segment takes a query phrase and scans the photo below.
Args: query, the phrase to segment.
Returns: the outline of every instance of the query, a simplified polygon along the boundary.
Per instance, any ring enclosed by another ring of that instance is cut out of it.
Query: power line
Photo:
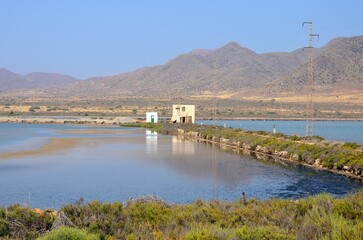
[[[328,27],[319,27],[318,29],[319,31],[324,30],[331,30],[346,29],[359,29],[363,28],[363,25],[361,24],[359,25],[354,25],[346,26],[342,26],[338,27],[340,26]]]
[[[219,69],[219,66],[217,62],[216,61],[212,61],[212,66],[214,79],[213,90],[213,99],[212,97],[213,103],[213,117],[214,125],[216,125],[216,120],[217,96],[216,90],[217,80],[217,73]]]

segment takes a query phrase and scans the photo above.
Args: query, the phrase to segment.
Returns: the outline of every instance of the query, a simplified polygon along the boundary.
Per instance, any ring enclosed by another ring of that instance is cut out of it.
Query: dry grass
[[[343,104],[358,104],[363,105],[363,92],[353,92],[349,93],[340,94],[336,93],[331,93],[321,94],[317,96],[315,94],[313,97],[314,102],[320,103]],[[284,97],[280,97],[274,98],[278,101],[290,102],[294,102],[297,103],[306,101],[307,96],[286,96]]]

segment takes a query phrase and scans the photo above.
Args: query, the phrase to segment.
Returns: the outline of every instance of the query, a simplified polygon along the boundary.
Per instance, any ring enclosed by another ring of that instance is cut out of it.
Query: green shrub
[[[238,201],[234,202],[214,201],[209,202],[198,200],[191,204],[174,204],[170,205],[159,201],[129,201],[125,207],[120,203],[103,203],[96,201],[84,204],[82,200],[78,201],[74,204],[64,206],[61,211],[71,220],[78,229],[72,229],[54,230],[40,239],[78,239],[79,235],[83,239],[124,239],[297,239],[363,239],[363,190],[358,192],[339,199],[327,194],[322,194],[304,199],[294,200],[273,199],[267,200],[248,199],[246,203]],[[30,208],[16,205],[8,207],[6,217],[3,208],[0,208],[0,238],[11,239],[36,239],[40,233],[49,231],[53,218],[47,213],[33,214],[34,210]]]
[[[343,149],[352,150],[357,149],[361,146],[360,145],[356,143],[346,142],[348,143],[344,143],[342,146]]]
[[[243,240],[258,240],[262,239],[275,240],[290,240],[295,239],[297,238],[293,235],[288,233],[284,230],[277,227],[252,227],[244,226],[240,228],[236,231],[236,232],[238,239]]]
[[[77,226],[81,228],[88,228],[91,232],[96,233],[103,233],[108,235],[112,235],[124,228],[124,212],[122,203],[118,202],[112,203],[102,203],[98,201],[93,201],[87,204],[84,204],[82,199],[73,204],[67,205],[62,208],[62,210],[69,219]]]
[[[361,199],[355,199],[352,197],[350,197],[349,200],[344,199],[340,199],[336,200],[334,205],[332,209],[333,212],[339,215],[344,217],[345,219],[354,220],[363,219],[363,198]]]
[[[189,240],[217,240],[217,239],[211,232],[206,229],[197,229],[199,230],[194,230],[188,233],[187,232],[186,239]]]
[[[96,240],[100,239],[98,235],[88,233],[84,230],[75,228],[74,228],[65,227],[54,230],[42,237],[38,238],[40,240]]]
[[[149,223],[154,228],[159,228],[164,226],[169,222],[171,221],[172,215],[171,209],[163,204],[164,203],[153,202],[145,204],[146,203],[136,202],[137,203],[132,203],[125,208],[125,210],[134,223],[138,224],[141,223]]]
[[[4,237],[9,235],[10,234],[9,223],[3,219],[0,219],[0,237]]]
[[[210,240],[229,239],[235,239],[235,233],[232,231],[227,229],[223,229],[219,227],[215,226],[211,226],[209,227],[202,227],[195,229],[192,230],[188,232],[187,233],[185,238],[188,240]]]
[[[327,235],[333,239],[342,239],[359,240],[363,239],[363,226],[362,222],[361,222],[357,224],[356,223],[352,221],[348,221],[342,216],[334,214],[333,213],[331,217],[332,233]]]

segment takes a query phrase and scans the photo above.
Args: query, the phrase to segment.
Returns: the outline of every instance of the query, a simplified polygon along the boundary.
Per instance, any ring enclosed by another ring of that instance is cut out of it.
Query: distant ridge
[[[77,79],[67,75],[62,74],[50,73],[35,72],[23,75],[14,73],[4,68],[0,68],[0,92],[7,92],[23,90],[32,89],[44,88],[54,86],[59,86],[71,83],[77,81]]]
[[[230,42],[224,46],[215,50],[194,50],[188,53],[180,55],[163,65],[138,69],[134,71],[113,76],[80,81],[63,87],[50,89],[45,92],[49,94],[70,95],[118,95],[118,94],[149,97],[154,96],[170,97],[200,94],[206,91],[234,91],[247,88],[256,88],[281,76],[285,75],[290,71],[302,65],[306,60],[306,53],[302,51],[298,51],[291,53],[278,53],[258,54],[233,42]],[[212,63],[217,63],[219,69],[215,70]]]
[[[99,77],[81,81],[75,81],[69,78],[69,84],[59,86],[51,85],[47,88],[37,92],[47,95],[70,96],[112,96],[110,95],[145,97],[162,97],[171,98],[181,96],[202,96],[206,94],[227,92],[232,97],[239,98],[247,95],[278,96],[282,94],[302,94],[306,93],[307,52],[302,49],[298,49],[292,52],[279,52],[258,54],[249,49],[245,48],[234,42],[230,42],[220,48],[213,50],[198,49],[178,56],[162,65],[137,69],[138,70],[107,77]],[[320,49],[314,49],[314,61],[315,93],[323,93],[347,91],[363,91],[363,36],[344,38],[336,38]],[[15,82],[22,76],[7,72],[7,77]],[[37,89],[35,86],[27,89]],[[40,81],[40,75],[36,81]],[[43,88],[46,84],[41,84]]]
[[[315,57],[313,61],[314,83],[315,92],[334,92],[338,93],[340,92],[363,91],[363,36],[356,36],[358,37],[342,38],[337,38],[328,43],[321,51],[321,53],[314,53]],[[306,64],[296,69],[285,76],[281,77],[270,83],[268,89],[265,89],[264,93],[290,92],[297,93],[305,91],[307,79],[307,66]]]

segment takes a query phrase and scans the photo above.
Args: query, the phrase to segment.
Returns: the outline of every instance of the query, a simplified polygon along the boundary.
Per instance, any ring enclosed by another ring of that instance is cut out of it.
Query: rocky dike
[[[287,151],[278,151],[276,150],[272,151],[265,146],[258,145],[254,146],[240,141],[233,141],[227,138],[212,136],[214,135],[206,135],[200,132],[196,131],[190,131],[178,128],[173,132],[179,136],[180,136],[202,142],[206,142],[220,147],[226,149],[230,149],[240,154],[251,155],[257,158],[262,160],[276,162],[285,165],[300,165],[321,171],[328,171],[333,173],[338,174],[363,182],[363,166],[357,166],[359,167],[343,165],[342,169],[337,169],[336,164],[332,169],[322,166],[322,160],[318,158],[317,159],[301,160],[297,154],[291,153]]]

